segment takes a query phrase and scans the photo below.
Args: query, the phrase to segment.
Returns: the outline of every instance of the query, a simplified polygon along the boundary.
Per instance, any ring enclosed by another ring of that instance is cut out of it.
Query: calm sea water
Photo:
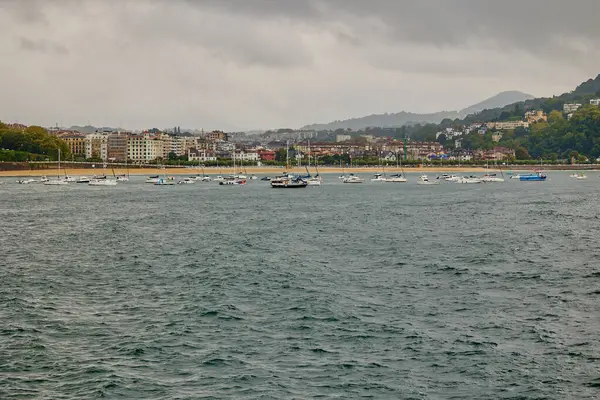
[[[600,173],[590,175],[588,182],[569,179],[567,173],[549,172],[550,181],[542,183],[508,181],[504,184],[417,186],[415,175],[408,184],[342,185],[334,175],[327,175],[325,186],[294,190],[272,190],[267,182],[253,181],[244,187],[225,187],[212,183],[159,187],[143,184],[143,176],[115,187],[17,185],[8,177],[0,188],[0,399],[201,399],[310,399],[314,398],[437,399],[591,399],[600,397],[600,250],[598,244]]]

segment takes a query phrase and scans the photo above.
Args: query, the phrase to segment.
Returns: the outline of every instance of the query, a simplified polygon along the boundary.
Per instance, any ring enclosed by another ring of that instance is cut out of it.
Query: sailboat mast
[[[311,152],[310,143],[310,139],[308,139],[308,164],[309,168],[311,164]]]
[[[289,159],[289,139],[286,143],[286,169],[289,170],[289,164],[290,166]]]
[[[60,148],[58,148],[58,163],[57,178],[60,179],[60,154],[61,156]]]

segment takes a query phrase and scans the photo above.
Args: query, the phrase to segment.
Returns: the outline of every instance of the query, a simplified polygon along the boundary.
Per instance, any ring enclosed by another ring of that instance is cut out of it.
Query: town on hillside
[[[162,130],[156,128],[140,131],[129,131],[117,129],[99,129],[94,132],[86,133],[73,129],[47,128],[48,134],[65,143],[70,151],[69,160],[77,161],[127,162],[140,165],[158,163],[204,165],[226,164],[233,162],[249,165],[271,165],[286,162],[297,165],[313,162],[326,165],[353,164],[392,164],[404,161],[417,162],[443,160],[463,162],[472,161],[510,161],[527,158],[515,151],[516,146],[504,145],[509,137],[513,138],[523,132],[529,132],[537,126],[547,126],[549,116],[542,110],[537,109],[520,112],[516,106],[516,111],[490,122],[455,123],[424,126],[438,129],[424,134],[410,134],[410,127],[392,128],[374,128],[357,131],[340,129],[328,131],[281,129],[257,133],[210,131],[183,131],[178,127]],[[564,103],[561,117],[567,122],[583,105],[578,103]],[[26,132],[27,126],[18,124],[4,124],[7,129]],[[589,99],[590,106],[600,107],[600,99]],[[3,150],[11,149],[3,143]]]

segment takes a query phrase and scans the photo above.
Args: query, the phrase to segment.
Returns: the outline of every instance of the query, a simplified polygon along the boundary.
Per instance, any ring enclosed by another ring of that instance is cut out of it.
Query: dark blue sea
[[[114,187],[17,185],[14,178],[4,178],[0,190],[0,399],[424,399],[600,399],[600,249],[598,245],[600,173],[589,173],[589,181],[576,181],[563,172],[549,172],[549,181],[528,183],[511,180],[499,184],[418,186],[414,174],[406,184],[378,183],[342,184],[335,175],[326,175],[324,186],[293,190],[270,189],[267,182],[251,181],[245,186],[220,186],[215,183],[167,186],[144,185],[144,176]]]

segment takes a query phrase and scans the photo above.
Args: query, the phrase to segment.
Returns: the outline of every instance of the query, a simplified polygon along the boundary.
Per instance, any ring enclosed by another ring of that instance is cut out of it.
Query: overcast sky
[[[135,128],[178,126],[227,130],[299,126],[377,113],[405,111],[424,112],[461,109],[503,90],[519,90],[538,96],[559,94],[600,73],[600,0],[411,0],[78,0],[0,0],[0,120],[30,124],[61,125],[86,124]]]

